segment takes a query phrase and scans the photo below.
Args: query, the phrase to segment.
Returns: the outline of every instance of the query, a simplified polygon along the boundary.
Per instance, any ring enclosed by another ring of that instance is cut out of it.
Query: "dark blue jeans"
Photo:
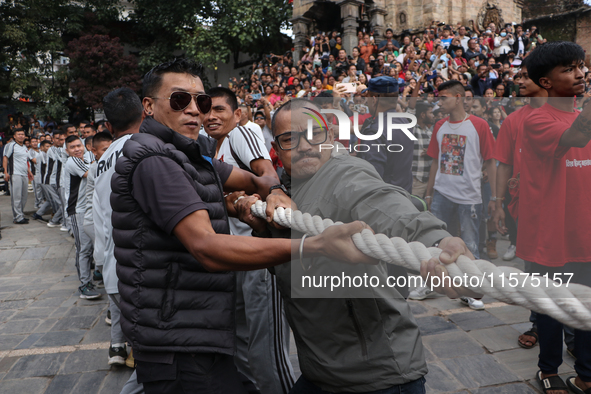
[[[541,314],[537,314],[536,321],[539,339],[540,350],[538,366],[543,373],[548,374],[556,374],[560,365],[562,364],[563,340],[563,333],[564,325],[548,315]],[[591,382],[591,331],[584,331],[574,329],[574,353],[577,358],[574,368],[579,377],[586,382]],[[549,267],[541,265],[535,263],[531,263],[531,272],[540,274],[540,276],[548,273],[551,279],[556,274],[572,273],[573,275],[570,283],[579,283],[587,286],[591,286],[591,263],[568,263],[561,267]],[[569,278],[562,275],[561,278],[564,281]]]
[[[479,258],[479,251],[478,247],[479,239],[479,229],[482,212],[482,204],[458,204],[451,201],[435,190],[434,193],[431,208],[431,212],[439,219],[445,222],[448,228],[453,224],[455,217],[459,217],[461,236],[468,248],[477,259]]]
[[[420,379],[404,384],[390,387],[386,389],[357,394],[426,394],[425,383],[425,378],[420,378]],[[325,391],[309,381],[302,376],[297,381],[289,393],[290,394],[344,394],[347,392],[337,393],[333,393]]]

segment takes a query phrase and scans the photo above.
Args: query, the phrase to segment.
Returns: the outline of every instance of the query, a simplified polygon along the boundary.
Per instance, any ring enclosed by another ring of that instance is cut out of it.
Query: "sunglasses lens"
[[[197,104],[201,113],[206,113],[210,112],[212,105],[212,100],[210,96],[206,95],[200,95],[196,97],[197,103]]]
[[[184,110],[190,103],[192,98],[191,94],[190,94],[186,92],[174,92],[170,97],[170,105],[173,110],[178,111]]]

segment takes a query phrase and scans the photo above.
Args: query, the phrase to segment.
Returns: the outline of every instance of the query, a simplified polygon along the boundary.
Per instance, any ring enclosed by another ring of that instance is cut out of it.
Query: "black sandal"
[[[535,342],[531,345],[527,345],[523,343],[518,339],[517,341],[519,346],[526,349],[530,349],[536,346],[538,342],[538,336],[537,331],[536,329],[532,327],[533,328],[527,331],[520,335],[525,335],[530,336],[535,338]],[[528,341],[526,342],[530,342],[532,341]]]
[[[567,384],[570,389],[576,394],[591,394],[591,388],[587,388],[586,390],[583,390],[576,385],[575,382],[575,376],[574,376],[567,378]]]
[[[562,379],[558,376],[551,376],[542,380],[542,372],[541,370],[537,372],[536,377],[537,381],[541,384],[543,392],[546,393],[549,391],[554,391],[554,390],[558,391],[560,390],[564,391],[568,393],[568,387]],[[590,394],[587,392],[579,391],[581,392],[576,394]]]

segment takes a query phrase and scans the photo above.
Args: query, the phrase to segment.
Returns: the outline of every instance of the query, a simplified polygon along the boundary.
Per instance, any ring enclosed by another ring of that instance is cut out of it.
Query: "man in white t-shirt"
[[[465,90],[460,81],[448,81],[439,86],[439,103],[441,110],[450,115],[436,123],[426,155],[433,158],[426,194],[426,199],[432,213],[447,224],[449,228],[454,218],[459,217],[462,238],[473,255],[479,259],[479,229],[482,211],[481,180],[483,163],[485,164],[492,190],[492,196],[488,207],[490,213],[494,212],[496,201],[495,185],[496,169],[496,161],[493,157],[494,138],[487,122],[478,117],[467,114],[464,109]],[[482,302],[474,299],[463,299],[464,303],[475,309],[484,309]]]
[[[240,119],[238,125],[250,130],[260,137],[260,138],[264,140],[263,134],[260,126],[257,124],[249,120],[247,111],[250,111],[250,109],[247,109],[245,104],[241,104],[243,105],[240,105],[241,113]]]
[[[262,129],[264,141],[265,141],[265,146],[268,153],[272,148],[271,142],[273,141],[273,137],[272,132],[270,128],[271,120],[271,114],[266,112],[269,110],[264,112],[259,110],[255,113],[254,118],[254,122]]]
[[[76,266],[81,284],[79,288],[80,294],[80,298],[91,299],[101,298],[101,294],[96,291],[92,282],[91,267],[93,245],[91,239],[83,230],[84,215],[86,207],[86,186],[89,167],[87,162],[83,160],[84,148],[82,142],[78,136],[68,136],[65,141],[66,151],[69,156],[65,163],[64,170],[63,186],[65,197],[66,213],[71,218],[72,231],[74,236],[76,249]]]
[[[237,293],[236,308],[236,328],[237,346],[235,361],[238,370],[256,384],[261,394],[287,394],[295,382],[295,378],[289,358],[289,327],[284,316],[282,302],[277,289],[275,276],[270,274],[265,268],[261,270],[236,272]],[[235,94],[229,89],[218,87],[207,92],[212,98],[212,109],[202,125],[207,134],[216,141],[216,152],[215,157],[219,160],[253,173],[258,176],[272,176],[278,179],[262,136],[240,124],[241,114]],[[232,235],[252,236],[252,228],[235,218],[228,218]],[[259,132],[261,127],[255,125]]]
[[[111,189],[111,178],[115,171],[116,160],[122,155],[122,150],[125,143],[134,134],[139,132],[139,128],[142,121],[143,107],[139,98],[135,92],[128,88],[119,88],[109,93],[103,100],[103,106],[107,120],[105,125],[114,138],[107,150],[100,157],[97,161],[94,184],[93,203],[93,217],[95,232],[95,261],[104,267],[102,273],[106,292],[109,298],[109,318],[108,322],[111,326],[111,341],[108,356],[108,365],[116,364],[124,365],[128,355],[125,343],[126,341],[120,326],[120,311],[118,303],[118,278],[116,272],[116,260],[114,254],[114,245],[111,220],[112,208],[110,203]],[[134,388],[141,387],[133,376],[135,372],[124,387],[121,393],[134,393]]]
[[[431,211],[439,218],[449,224],[455,211],[459,213],[462,237],[472,253],[478,259],[478,231],[482,201],[480,188],[483,162],[486,166],[491,182],[493,199],[497,201],[494,188],[496,171],[496,164],[493,156],[494,138],[486,121],[466,113],[463,106],[464,90],[459,81],[450,81],[440,86],[440,108],[450,115],[435,124],[427,154],[433,158],[426,195]],[[491,201],[489,209],[493,211],[495,203]]]
[[[31,137],[30,141],[29,156],[30,165],[30,169],[33,175],[33,179],[32,184],[35,197],[35,209],[38,209],[42,205],[44,200],[42,191],[41,186],[41,181],[40,160],[36,160],[41,157],[41,152],[39,150],[39,140],[35,137]]]
[[[29,153],[24,143],[25,137],[25,133],[24,129],[20,128],[14,130],[14,143],[7,145],[4,151],[3,163],[5,174],[5,181],[10,182],[11,197],[13,214],[13,222],[16,224],[26,224],[30,221],[24,217],[24,209],[26,204],[28,193],[28,180],[33,178],[28,166]]]

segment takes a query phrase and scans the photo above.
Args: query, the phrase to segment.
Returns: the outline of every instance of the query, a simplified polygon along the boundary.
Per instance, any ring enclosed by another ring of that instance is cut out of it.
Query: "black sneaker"
[[[107,314],[105,319],[106,325],[107,323],[110,327],[112,324],[111,318],[111,314],[110,310],[107,310]]]
[[[102,281],[103,279],[102,273],[100,271],[96,271],[96,269],[93,273],[93,280],[97,282]]]
[[[108,364],[111,365],[115,364],[118,365],[124,365],[127,358],[127,353],[125,344],[112,344],[109,349],[109,353]]]
[[[80,298],[87,299],[94,299],[99,298],[103,295],[102,294],[95,290],[94,287],[91,282],[88,282],[88,283],[84,285],[79,287],[80,293]]]
[[[28,224],[29,222],[29,220],[24,218],[19,221],[14,221],[14,224]]]
[[[32,219],[42,221],[46,222],[45,221],[42,216],[37,214],[38,213],[34,213],[32,216]]]

